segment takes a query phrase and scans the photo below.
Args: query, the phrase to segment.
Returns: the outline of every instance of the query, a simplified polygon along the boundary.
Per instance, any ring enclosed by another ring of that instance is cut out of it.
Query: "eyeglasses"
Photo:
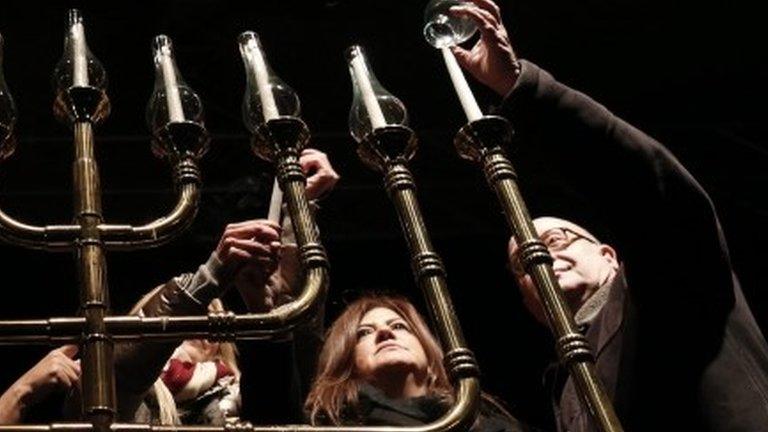
[[[561,251],[567,248],[576,241],[582,239],[594,244],[599,244],[593,239],[585,236],[567,228],[561,227],[556,227],[548,230],[542,233],[539,237],[550,252],[554,252]],[[523,277],[526,273],[521,261],[518,248],[510,255],[510,268],[513,274],[518,277]]]

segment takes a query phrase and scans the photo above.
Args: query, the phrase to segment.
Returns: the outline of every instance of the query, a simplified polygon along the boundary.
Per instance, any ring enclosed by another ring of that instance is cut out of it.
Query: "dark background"
[[[304,118],[314,133],[313,145],[329,154],[342,179],[334,193],[323,202],[318,220],[332,264],[331,313],[362,289],[389,289],[422,301],[411,280],[406,248],[379,175],[361,166],[346,125],[352,90],[342,51],[353,42],[366,46],[379,81],[406,104],[421,146],[412,164],[424,215],[436,247],[446,263],[453,297],[469,343],[479,356],[486,390],[503,398],[521,419],[546,427],[547,395],[540,390],[541,373],[551,355],[551,338],[529,318],[505,269],[506,225],[477,167],[459,159],[450,142],[465,120],[439,55],[421,37],[423,1],[346,0],[98,2],[46,2],[34,0],[0,3],[0,31],[6,39],[4,71],[19,110],[17,153],[0,167],[0,206],[11,216],[37,225],[71,221],[71,135],[51,117],[51,73],[62,52],[66,8],[76,6],[83,10],[89,47],[108,70],[112,115],[96,132],[103,187],[104,215],[109,222],[139,224],[168,212],[175,199],[166,164],[151,157],[144,113],[154,80],[149,41],[162,32],[174,40],[178,65],[186,82],[200,94],[206,108],[206,124],[214,139],[202,165],[205,183],[200,212],[192,229],[172,244],[148,251],[108,254],[110,290],[114,312],[123,313],[143,293],[172,276],[193,269],[207,258],[226,222],[264,216],[272,168],[251,155],[240,114],[244,77],[235,39],[240,32],[251,29],[259,33],[273,69],[300,94]],[[766,35],[753,2],[543,0],[499,2],[519,56],[534,61],[571,86],[582,90],[667,145],[710,193],[718,209],[746,295],[763,330],[768,329],[768,296],[763,292],[762,267],[768,258],[767,144],[765,123]],[[2,318],[65,316],[76,313],[78,293],[71,255],[51,254],[2,245]],[[50,347],[4,347],[0,388],[8,385]],[[552,174],[545,171],[523,181],[524,191],[534,214],[542,202],[560,202],[561,196],[551,190]],[[472,82],[482,105],[498,104],[498,98]],[[563,202],[564,216],[579,218],[590,211]],[[683,255],[687,246],[673,244]]]

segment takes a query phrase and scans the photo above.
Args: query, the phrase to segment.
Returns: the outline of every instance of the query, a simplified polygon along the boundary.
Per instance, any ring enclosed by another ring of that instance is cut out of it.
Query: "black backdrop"
[[[387,289],[422,300],[411,279],[405,245],[378,175],[362,167],[346,128],[351,89],[342,51],[353,42],[366,45],[379,81],[408,106],[412,126],[420,136],[420,149],[412,165],[419,187],[421,205],[436,247],[446,262],[453,297],[469,343],[479,356],[486,390],[502,397],[522,419],[545,426],[547,397],[540,389],[541,372],[551,354],[549,335],[534,324],[521,306],[517,290],[504,268],[507,228],[478,170],[458,157],[450,143],[463,118],[440,57],[421,37],[423,1],[344,0],[96,2],[3,1],[0,5],[0,30],[6,39],[4,72],[19,109],[19,146],[14,158],[0,165],[0,205],[8,214],[31,223],[63,223],[71,220],[71,143],[67,127],[57,124],[51,114],[51,71],[61,55],[66,8],[74,6],[83,10],[89,47],[108,69],[112,116],[96,130],[106,219],[112,223],[148,221],[171,209],[173,197],[168,168],[150,155],[144,112],[154,81],[150,49],[151,37],[163,32],[173,39],[181,75],[203,98],[213,145],[202,165],[205,183],[201,210],[193,227],[174,243],[154,250],[108,254],[112,309],[122,314],[146,290],[206,259],[227,221],[264,216],[271,168],[251,155],[239,110],[245,80],[235,39],[245,29],[259,32],[272,67],[301,97],[304,117],[314,133],[313,145],[329,154],[342,177],[336,191],[324,201],[318,219],[332,265],[331,314],[360,289]],[[764,113],[766,60],[756,6],[745,2],[614,2],[545,0],[501,2],[504,18],[519,54],[540,64],[564,82],[584,91],[666,144],[711,193],[722,219],[735,265],[762,329],[768,329],[768,298],[762,290],[768,212],[766,163],[768,159]],[[78,296],[72,256],[31,251],[1,244],[2,284],[1,318],[64,316],[76,313]],[[576,219],[590,215],[544,170],[528,169],[523,189],[534,212],[563,210]],[[8,385],[49,347],[4,347],[0,387]],[[472,82],[484,106],[499,101]]]

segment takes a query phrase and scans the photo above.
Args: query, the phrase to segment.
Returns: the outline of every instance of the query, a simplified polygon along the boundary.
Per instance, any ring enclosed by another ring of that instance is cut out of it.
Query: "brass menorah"
[[[54,106],[55,117],[73,129],[74,223],[65,225],[36,226],[20,222],[0,210],[0,238],[7,242],[29,248],[60,252],[74,251],[79,277],[81,316],[30,320],[0,321],[0,344],[47,344],[80,343],[82,356],[82,414],[87,423],[62,423],[46,425],[20,425],[0,426],[0,430],[58,430],[77,431],[136,430],[138,425],[114,423],[117,407],[114,371],[114,342],[121,341],[177,340],[188,338],[231,340],[238,338],[275,338],[291,330],[310,315],[328,284],[327,262],[305,194],[305,178],[297,159],[309,136],[306,126],[298,117],[285,116],[270,122],[258,130],[255,148],[259,154],[277,163],[278,178],[296,234],[303,274],[300,293],[294,301],[262,314],[235,315],[230,312],[200,316],[152,317],[110,316],[105,251],[149,248],[168,242],[190,225],[196,213],[199,199],[200,175],[197,163],[208,147],[209,136],[204,126],[201,100],[182,80],[175,63],[170,39],[165,36],[156,36],[153,46],[156,80],[148,114],[155,153],[171,162],[178,197],[175,208],[165,216],[141,226],[107,224],[102,214],[98,165],[94,155],[94,127],[108,117],[110,105],[106,92],[106,71],[87,48],[82,18],[77,9],[69,12],[64,54],[54,73],[57,90]],[[14,138],[15,110],[0,69],[0,144],[0,160],[9,158],[17,143]],[[2,40],[0,36],[0,67],[2,63]]]

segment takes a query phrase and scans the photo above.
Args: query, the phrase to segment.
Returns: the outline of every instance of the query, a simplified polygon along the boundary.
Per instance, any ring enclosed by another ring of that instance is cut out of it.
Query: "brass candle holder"
[[[575,383],[582,402],[588,408],[601,431],[623,431],[612,404],[596,374],[594,367],[595,357],[585,336],[579,332],[570,309],[565,301],[561,289],[552,269],[553,260],[547,248],[538,236],[517,183],[517,175],[503,148],[511,142],[513,131],[511,124],[505,118],[497,116],[484,116],[476,120],[471,121],[459,130],[453,142],[460,156],[481,165],[487,181],[497,197],[519,249],[521,263],[534,282],[556,341],[556,352],[561,363],[567,367]]]
[[[381,86],[371,71],[361,46],[353,46],[347,50],[347,58],[352,79],[354,96],[350,116],[350,132],[359,143],[358,154],[366,165],[384,175],[384,185],[394,205],[409,248],[413,275],[425,298],[438,336],[446,353],[444,359],[446,370],[456,392],[455,402],[451,409],[435,422],[421,428],[433,431],[466,431],[475,421],[480,400],[479,369],[473,353],[468,349],[447,288],[446,273],[440,256],[435,252],[422,216],[416,195],[416,185],[407,163],[415,153],[417,145],[416,135],[405,125],[407,117],[404,105]]]

